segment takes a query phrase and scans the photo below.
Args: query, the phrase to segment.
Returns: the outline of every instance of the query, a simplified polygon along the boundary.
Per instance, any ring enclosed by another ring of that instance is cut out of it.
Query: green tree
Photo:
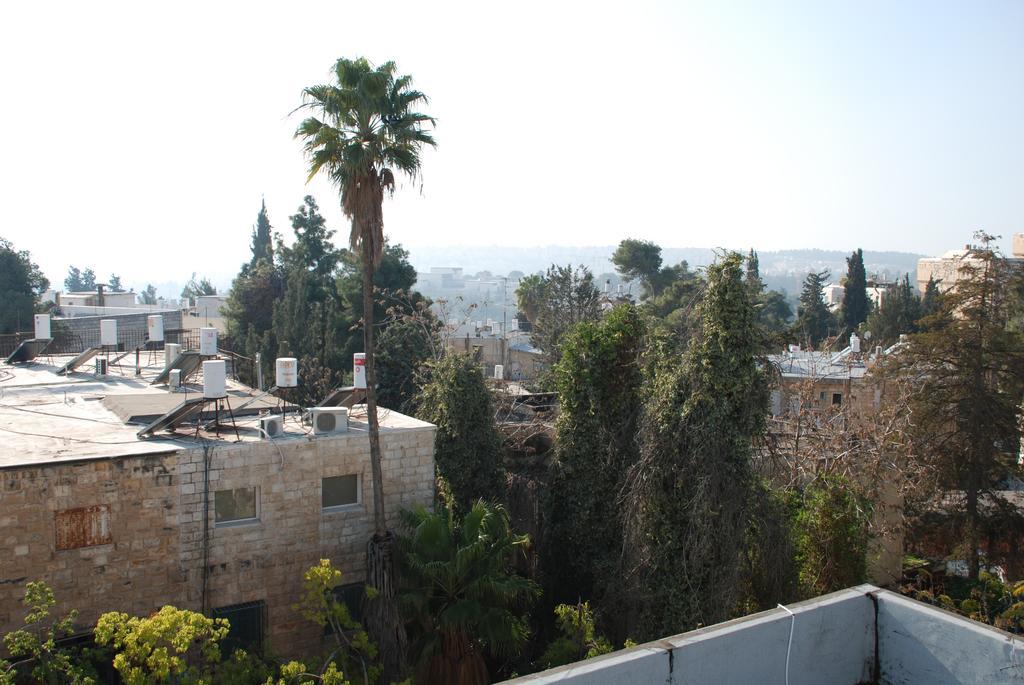
[[[342,211],[351,221],[350,244],[352,251],[361,253],[363,280],[363,328],[367,383],[367,415],[373,490],[375,533],[368,548],[367,583],[378,591],[368,610],[368,626],[383,655],[385,679],[397,680],[401,673],[405,639],[387,579],[393,576],[391,547],[393,542],[386,525],[376,397],[376,379],[373,310],[373,272],[380,263],[384,248],[383,201],[385,192],[393,192],[396,171],[414,179],[420,171],[422,147],[436,144],[426,127],[434,122],[433,118],[414,109],[427,100],[423,93],[413,89],[410,75],[397,75],[393,61],[374,67],[364,58],[353,60],[342,58],[335,63],[332,83],[304,88],[304,106],[312,114],[300,123],[295,136],[302,139],[309,162],[309,179],[323,171],[340,192]]]
[[[387,240],[379,263],[373,273],[373,319],[378,333],[403,316],[414,316],[423,311],[424,305],[429,304],[419,293],[413,290],[416,280],[416,270],[408,260],[408,251],[398,244],[391,244]],[[362,259],[357,253],[345,251],[336,283],[336,287],[344,308],[352,323],[357,323],[362,319],[364,308]],[[354,352],[364,351],[361,336],[350,336],[343,353],[347,364]]]
[[[146,288],[138,294],[138,303],[145,305],[156,305],[158,301],[156,289],[152,284],[147,284]]]
[[[422,508],[401,513],[408,534],[400,539],[402,554],[402,586],[401,601],[412,634],[411,653],[416,664],[417,685],[482,685],[491,681],[484,654],[503,660],[517,656],[526,643],[529,631],[525,614],[526,604],[540,593],[532,581],[517,575],[511,568],[513,557],[528,545],[528,537],[514,534],[510,528],[508,515],[502,506],[478,501],[460,518],[442,504],[435,513]]]
[[[773,290],[768,290],[760,294],[758,306],[758,320],[768,333],[782,333],[790,326],[793,315],[792,308],[783,293]]]
[[[0,333],[14,333],[31,327],[33,313],[38,303],[39,297],[49,284],[37,265],[33,263],[28,251],[17,251],[9,241],[0,237],[0,293],[4,294],[0,302]]]
[[[620,305],[598,322],[583,322],[564,337],[562,358],[554,368],[555,385],[559,394],[560,411],[556,423],[555,455],[549,473],[548,489],[543,501],[545,529],[543,559],[545,582],[551,602],[573,602],[580,598],[593,600],[607,623],[622,615],[621,577],[622,521],[614,505],[624,484],[627,471],[638,459],[636,436],[644,390],[642,357],[645,328],[634,306]]]
[[[76,266],[69,266],[68,275],[64,281],[65,292],[79,292],[85,290],[82,280],[82,273]]]
[[[98,644],[111,646],[116,652],[113,664],[126,685],[155,685],[161,683],[185,683],[210,682],[221,657],[219,642],[228,635],[229,625],[225,619],[212,619],[195,612],[164,605],[157,613],[145,618],[131,617],[123,613],[111,612],[101,615],[95,628],[95,639]]]
[[[216,289],[210,281],[205,277],[201,279],[197,280],[195,271],[193,272],[189,280],[184,287],[181,293],[181,298],[190,300],[200,296],[217,295]]]
[[[745,281],[749,288],[755,293],[759,295],[764,289],[764,282],[761,280],[759,270],[759,259],[757,253],[751,248],[746,259],[746,268]]]
[[[661,267],[662,263],[661,248],[652,242],[633,239],[625,239],[620,242],[611,259],[617,271],[627,283],[637,279],[642,285],[644,299],[660,291],[662,285],[661,278]]]
[[[315,356],[321,365],[337,370],[344,367],[344,360],[332,357],[331,353],[340,347],[344,325],[341,319],[342,305],[335,284],[336,273],[343,256],[332,244],[333,230],[329,230],[314,198],[306,196],[297,213],[290,217],[295,238],[291,246],[278,245],[277,252],[281,260],[284,284],[283,296],[274,306],[273,320],[274,334],[278,341],[288,341],[293,355],[297,357]]]
[[[599,299],[600,293],[595,285],[592,273],[585,267],[560,266],[552,265],[544,276],[544,294],[539,306],[531,337],[532,344],[543,352],[546,362],[553,365],[561,356],[560,347],[563,336],[581,321],[596,321],[600,317]]]
[[[119,276],[112,273],[108,281],[108,287],[109,291],[114,292],[124,292],[123,285]]]
[[[4,647],[15,663],[0,660],[0,684],[13,685],[17,682],[23,682],[16,676],[30,674],[34,682],[46,685],[95,685],[98,679],[89,661],[89,655],[78,648],[61,646],[59,640],[75,634],[76,610],[60,618],[51,617],[51,612],[56,603],[53,591],[43,582],[28,582],[26,588],[23,604],[29,609],[24,619],[25,627],[6,634],[3,639]]]
[[[555,607],[559,636],[549,644],[540,660],[541,667],[546,669],[595,657],[612,651],[612,644],[597,632],[593,613],[588,602],[584,601],[575,605],[561,604]]]
[[[436,425],[434,452],[438,474],[448,483],[454,501],[452,507],[457,512],[467,511],[477,499],[498,500],[504,491],[505,476],[502,460],[502,440],[495,424],[493,403],[480,369],[467,355],[449,353],[430,365],[427,378],[417,398],[417,416]]]
[[[403,316],[384,328],[377,341],[379,390],[378,397],[380,405],[408,414],[414,413],[415,399],[418,389],[417,380],[426,370],[429,362],[437,358],[441,352],[441,340],[438,332],[439,324],[429,313],[429,309],[425,309],[416,316]]]
[[[825,476],[814,481],[803,491],[795,521],[794,528],[800,583],[804,596],[814,597],[865,582],[867,573],[867,560],[871,514],[871,507],[868,499],[856,484],[840,476]]]
[[[935,314],[939,311],[941,294],[938,287],[938,283],[935,281],[934,277],[930,276],[925,288],[921,301],[920,312],[921,318],[929,317]]]
[[[681,363],[674,354],[658,362],[640,432],[641,456],[630,475],[623,507],[628,517],[628,544],[637,576],[641,610],[639,634],[652,638],[722,621],[736,607],[742,592],[742,555],[746,541],[753,481],[752,466],[753,440],[764,431],[767,399],[763,341],[749,289],[745,283],[742,256],[728,252],[707,269],[707,288],[700,309],[702,328]]]
[[[81,291],[94,291],[97,287],[94,271],[90,268],[85,268],[81,274]]]
[[[802,286],[794,332],[812,348],[817,347],[829,334],[835,325],[835,318],[824,302],[823,290],[830,273],[826,270],[821,272],[812,272],[807,275]]]
[[[903,279],[893,288],[886,292],[881,304],[869,317],[867,327],[872,333],[872,340],[884,346],[896,342],[901,334],[909,334],[919,331],[917,322],[922,316],[921,302],[918,298],[909,280],[909,276],[905,275]]]
[[[1020,302],[1012,296],[1013,283],[1020,273],[991,246],[992,236],[978,232],[981,247],[972,249],[963,261],[955,288],[944,294],[928,330],[909,336],[908,346],[892,358],[890,372],[913,377],[920,385],[909,401],[917,454],[922,455],[923,472],[934,476],[933,489],[925,498],[939,497],[961,523],[961,552],[968,561],[971,578],[979,578],[980,567],[979,551],[985,495],[992,492],[1001,480],[1014,471],[1012,464],[1020,447],[1019,413],[1024,387],[1024,334],[1007,326]]]
[[[258,215],[256,225],[252,228],[251,247],[252,256],[249,265],[253,269],[261,259],[273,264],[273,228],[269,221],[265,201],[261,201],[261,209]]]
[[[545,278],[539,274],[532,274],[521,278],[515,292],[518,310],[525,316],[527,321],[532,325],[536,322],[540,306],[544,298],[545,286]]]
[[[848,269],[845,281],[841,309],[841,322],[848,334],[857,330],[858,326],[867,319],[870,308],[870,302],[867,295],[867,282],[862,249],[858,248],[847,260]]]
[[[328,630],[335,646],[318,672],[317,676],[324,677],[333,669],[337,670],[339,663],[342,670],[351,673],[358,670],[362,675],[361,683],[368,685],[375,683],[380,674],[380,668],[376,661],[378,654],[377,649],[361,625],[352,617],[346,604],[338,599],[334,591],[342,583],[342,572],[334,567],[328,559],[321,559],[318,565],[312,567],[304,573],[303,594],[296,608],[304,618]]]

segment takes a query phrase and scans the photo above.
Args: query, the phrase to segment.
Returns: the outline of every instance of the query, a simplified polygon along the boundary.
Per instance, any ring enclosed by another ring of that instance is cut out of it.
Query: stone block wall
[[[93,625],[100,614],[113,609],[144,615],[181,597],[183,582],[177,562],[179,551],[177,524],[179,491],[175,469],[178,458],[174,453],[165,455],[98,460],[0,471],[0,532],[4,551],[0,556],[0,634],[21,626],[25,609],[21,604],[27,581],[43,580],[53,588],[58,601],[57,611],[63,613],[73,608],[79,610],[81,625]],[[106,543],[57,549],[57,519],[84,508],[96,508],[100,515],[92,521],[80,518],[71,532],[71,544],[90,543],[90,522],[105,527],[105,531],[95,530]]]
[[[166,604],[199,611],[209,609],[255,601],[266,602],[266,641],[276,654],[294,655],[318,651],[323,630],[302,618],[292,607],[300,598],[303,572],[326,557],[344,572],[344,584],[365,581],[365,545],[373,531],[373,498],[367,434],[353,430],[346,434],[269,442],[211,442],[206,451],[199,447],[157,456],[119,458],[0,470],[0,534],[5,552],[0,555],[0,635],[21,626],[24,610],[21,603],[27,581],[44,580],[56,591],[59,612],[79,609],[81,626],[88,630],[102,612],[116,610],[143,616]],[[432,506],[434,494],[433,427],[381,430],[388,527],[396,528],[399,507]],[[258,517],[256,521],[216,524],[214,504],[216,490],[258,487]],[[321,479],[327,476],[359,474],[360,503],[338,510],[322,509]],[[59,551],[58,544],[88,544]]]

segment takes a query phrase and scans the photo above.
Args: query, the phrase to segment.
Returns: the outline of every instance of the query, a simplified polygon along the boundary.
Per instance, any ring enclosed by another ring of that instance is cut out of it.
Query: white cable
[[[795,614],[785,606],[780,603],[777,607],[786,611],[791,617],[791,626],[788,645],[787,646],[785,674],[785,681],[786,685],[789,685],[790,660],[791,650],[793,639],[795,624]]]

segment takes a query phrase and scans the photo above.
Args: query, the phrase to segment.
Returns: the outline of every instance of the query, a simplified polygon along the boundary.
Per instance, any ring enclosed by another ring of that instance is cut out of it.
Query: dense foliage
[[[503,491],[505,479],[501,450],[502,440],[495,424],[493,403],[479,366],[468,356],[451,352],[429,365],[425,381],[416,400],[417,416],[436,425],[434,455],[438,475],[446,482],[453,499],[451,506],[457,512],[467,511],[478,499],[497,500]]]
[[[409,622],[412,656],[418,685],[481,685],[492,681],[484,655],[501,660],[516,656],[528,638],[526,608],[539,591],[531,581],[513,572],[510,567],[514,555],[521,552],[529,542],[525,536],[516,535],[510,528],[507,512],[500,506],[477,501],[460,517],[442,504],[434,513],[422,508],[402,513],[407,534],[401,538],[403,587],[400,600]]]
[[[666,359],[657,370],[641,432],[641,458],[630,476],[627,506],[632,519],[630,539],[639,586],[641,617],[638,635],[645,638],[669,634],[725,619],[741,597],[741,557],[745,543],[753,476],[751,471],[752,441],[763,430],[767,399],[767,383],[761,358],[763,341],[739,254],[729,253],[708,269],[706,292],[700,308],[702,329],[681,363]]]
[[[841,322],[847,334],[854,332],[867,318],[870,308],[870,302],[867,295],[867,282],[862,249],[857,249],[847,260],[848,269],[844,284],[843,296],[841,306]]]
[[[562,346],[562,358],[554,369],[555,384],[559,394],[560,411],[556,424],[555,456],[550,470],[548,492],[543,505],[547,524],[543,553],[545,581],[549,603],[573,602],[580,598],[593,599],[609,615],[622,616],[614,604],[622,602],[621,559],[623,521],[617,502],[628,471],[638,460],[637,434],[643,397],[643,374],[642,355],[645,329],[638,312],[632,305],[620,305],[598,322],[583,322],[567,335]]]
[[[823,340],[835,331],[836,324],[835,318],[824,301],[823,290],[829,278],[828,271],[809,273],[805,279],[801,291],[797,313],[797,319],[794,325],[794,332],[802,342],[812,349],[817,348]]]
[[[9,241],[0,237],[0,293],[4,294],[0,301],[0,333],[12,333],[27,330],[31,330],[34,312],[38,303],[38,298],[49,285],[48,281],[31,258],[27,251],[17,251]]]

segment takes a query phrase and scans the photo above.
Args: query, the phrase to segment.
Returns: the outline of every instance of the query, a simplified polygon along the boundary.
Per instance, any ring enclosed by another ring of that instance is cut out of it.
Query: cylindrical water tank
[[[116,320],[110,319],[105,319],[100,321],[100,341],[102,346],[117,346],[117,324]]]
[[[850,336],[850,347],[852,352],[856,353],[860,353],[860,339],[855,333]]]
[[[169,367],[180,354],[181,350],[181,345],[179,344],[169,343],[164,346],[165,356],[165,368]]]
[[[496,364],[494,368],[494,379],[499,380],[504,380],[504,366],[500,364]]]
[[[202,366],[203,370],[203,396],[207,399],[218,399],[226,397],[226,366],[224,360],[208,360],[203,362]]]
[[[164,336],[163,315],[149,315],[147,318],[147,324],[148,338],[150,342],[164,341]]]
[[[34,317],[34,333],[36,339],[46,339],[51,338],[50,316],[46,314],[36,314]]]
[[[353,358],[353,384],[355,388],[367,388],[366,371],[366,357],[365,353],[354,353]]]
[[[286,357],[286,358],[276,358],[276,386],[279,388],[285,388],[296,387],[298,384],[297,358]]]
[[[217,353],[217,329],[212,327],[205,327],[200,329],[200,347],[199,351],[202,356],[215,356]]]

